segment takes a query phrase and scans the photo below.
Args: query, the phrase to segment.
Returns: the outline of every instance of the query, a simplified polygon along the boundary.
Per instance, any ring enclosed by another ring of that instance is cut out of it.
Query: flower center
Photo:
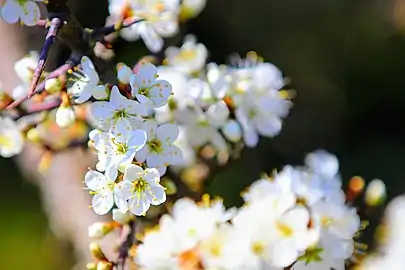
[[[250,109],[248,113],[248,115],[249,119],[250,119],[254,118],[257,114],[257,111],[254,109]]]
[[[183,50],[178,54],[177,58],[181,60],[192,60],[196,57],[197,53],[196,50],[190,49],[185,49]]]
[[[251,248],[253,253],[257,255],[260,255],[264,253],[265,248],[263,244],[259,242],[256,242],[252,244]]]
[[[128,113],[123,109],[122,110],[118,110],[114,112],[114,119],[124,118],[128,117]]]
[[[1,147],[10,148],[13,146],[12,140],[10,139],[11,138],[3,135],[1,136],[0,137],[0,145]]]
[[[293,231],[291,227],[286,224],[282,222],[276,222],[276,227],[281,234],[285,237],[289,237],[293,235]]]
[[[154,139],[156,140],[153,140],[147,143],[150,151],[153,152],[157,153],[161,153],[163,151],[162,144],[160,140]]]
[[[138,195],[140,194],[149,188],[149,186],[147,182],[142,178],[138,178],[138,179],[132,182],[132,192],[138,194]]]

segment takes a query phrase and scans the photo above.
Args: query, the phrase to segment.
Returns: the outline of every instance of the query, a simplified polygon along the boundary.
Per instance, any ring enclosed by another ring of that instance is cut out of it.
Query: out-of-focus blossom
[[[43,0],[6,0],[4,4],[0,8],[0,18],[8,23],[16,23],[19,21],[24,24],[28,26],[34,26],[40,18],[40,10],[38,6],[35,2],[43,2]]]

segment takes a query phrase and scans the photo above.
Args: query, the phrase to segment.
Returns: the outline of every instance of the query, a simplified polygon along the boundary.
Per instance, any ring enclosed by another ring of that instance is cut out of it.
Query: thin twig
[[[119,249],[117,261],[116,260],[115,266],[117,270],[124,270],[126,259],[128,258],[130,249],[134,243],[138,224],[135,220],[133,220],[128,224],[130,227],[130,231],[126,239],[121,245]]]

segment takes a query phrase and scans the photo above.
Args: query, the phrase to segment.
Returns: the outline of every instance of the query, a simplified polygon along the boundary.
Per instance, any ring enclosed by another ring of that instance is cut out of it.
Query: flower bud
[[[113,209],[112,212],[113,220],[121,224],[127,224],[134,218],[133,214],[129,211],[125,212],[125,213],[123,212],[118,209]]]
[[[365,201],[367,205],[371,206],[375,206],[383,202],[386,196],[386,187],[383,181],[379,179],[373,179],[368,185],[366,189],[365,196]]]
[[[99,260],[104,260],[105,258],[105,256],[101,249],[101,247],[97,244],[93,242],[89,245],[90,253],[91,253],[93,257]]]
[[[103,100],[108,99],[109,95],[110,95],[110,91],[108,87],[104,85],[100,85],[92,89],[92,93],[93,97],[99,100]]]
[[[124,84],[128,84],[132,75],[133,75],[132,69],[125,65],[126,64],[120,63],[118,64],[117,65],[117,78],[120,83]]]
[[[241,139],[242,135],[242,130],[238,122],[234,120],[229,120],[222,128],[222,132],[223,132],[226,138],[232,142],[237,142]]]
[[[100,261],[97,266],[97,270],[112,270],[113,268],[113,266],[111,262],[105,261]]]
[[[206,0],[183,0],[182,3],[180,13],[180,20],[183,21],[194,18],[195,17],[203,10],[206,4]]]
[[[31,141],[32,142],[40,142],[41,140],[40,134],[38,130],[35,128],[31,128],[27,133],[26,135],[27,139]]]
[[[75,113],[72,107],[68,106],[69,107],[61,106],[57,109],[56,116],[56,122],[58,126],[62,128],[66,128],[72,125],[75,121],[76,120]]]
[[[90,238],[96,239],[100,239],[109,233],[114,229],[114,227],[112,223],[97,222],[95,223],[94,223],[88,227],[88,234]]]
[[[62,84],[59,78],[52,78],[45,81],[45,89],[48,93],[53,94],[60,92],[62,89]]]

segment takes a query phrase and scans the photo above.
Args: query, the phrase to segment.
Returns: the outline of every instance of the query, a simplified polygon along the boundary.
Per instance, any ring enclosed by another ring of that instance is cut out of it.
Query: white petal
[[[114,201],[116,205],[119,210],[119,211],[123,212],[127,212],[129,209],[128,203],[127,200],[122,198],[123,197],[118,196],[114,196]]]
[[[141,129],[145,131],[147,135],[147,139],[148,141],[152,141],[156,136],[158,126],[156,122],[153,120],[149,120],[145,121]]]
[[[93,97],[99,100],[104,100],[108,98],[109,94],[110,93],[108,88],[104,85],[97,85],[99,86],[92,87],[90,91]]]
[[[125,108],[125,101],[128,99],[122,95],[119,90],[117,86],[113,86],[112,91],[111,89],[110,101],[111,105],[117,110],[124,110]]]
[[[124,118],[119,118],[119,119],[115,121],[114,125],[111,127],[110,132],[111,133],[112,133],[117,141],[121,143],[125,143],[127,142],[130,137],[131,139],[132,128],[130,122]]]
[[[218,127],[223,125],[228,118],[229,116],[229,110],[225,102],[224,101],[220,101],[210,106],[207,111],[207,116],[208,120],[213,126]]]
[[[99,189],[105,185],[107,181],[105,177],[102,173],[93,170],[89,170],[85,175],[85,183],[89,189],[95,191]]]
[[[156,137],[164,143],[166,144],[170,144],[172,143],[178,138],[179,134],[179,129],[178,125],[174,124],[163,124],[156,129]]]
[[[113,116],[114,110],[110,103],[106,101],[95,101],[97,102],[93,102],[90,106],[90,112],[91,114],[97,121],[102,122],[107,122],[111,121]]]
[[[133,74],[132,69],[127,66],[128,65],[123,64],[119,64],[118,70],[117,73],[117,79],[123,84],[128,84],[130,81],[130,79]]]
[[[280,130],[281,132],[282,124],[281,119],[275,116],[256,116],[255,121],[256,127],[259,133],[260,134],[264,136],[272,137],[279,134]]]
[[[144,179],[151,185],[155,185],[159,183],[160,181],[160,176],[158,170],[154,168],[149,168],[145,170]]]
[[[153,28],[153,27],[144,25],[146,26],[139,28],[139,32],[146,46],[152,53],[156,53],[161,51],[163,47],[164,43],[163,39],[159,36]]]
[[[107,180],[110,181],[114,182],[116,179],[118,175],[118,171],[116,167],[111,166],[107,168],[105,174]]]
[[[124,175],[124,181],[132,182],[142,177],[143,173],[143,169],[139,166],[132,164],[131,164],[126,167]]]
[[[34,26],[40,18],[40,10],[38,6],[35,2],[31,1],[27,1],[22,7],[23,11],[20,16],[21,16],[21,20],[28,26]]]
[[[95,213],[99,215],[103,215],[107,214],[109,210],[113,207],[114,202],[113,193],[107,193],[103,194],[95,194],[92,200],[92,207]]]
[[[20,17],[23,12],[22,8],[16,1],[12,0],[7,0],[5,4],[1,8],[1,19],[2,19],[6,22],[12,24],[18,22],[18,21]]]
[[[151,201],[151,204],[154,205],[159,205],[165,202],[166,200],[166,195],[165,191],[163,187],[159,185],[160,186],[155,186],[151,187],[151,192],[152,192],[154,196]]]
[[[115,185],[114,192],[116,195],[116,197],[120,198],[120,199],[125,201],[132,197],[133,196],[132,189],[132,183],[127,181],[123,181]]]
[[[80,104],[84,102],[85,102],[91,98],[92,92],[91,94],[91,89],[88,84],[84,84],[78,83],[79,84],[74,84],[74,86],[83,87],[81,90],[80,87],[78,91],[80,91],[77,98],[75,100],[76,103]]]
[[[305,159],[305,164],[313,170],[318,173],[323,175],[327,177],[331,177],[335,176],[338,172],[339,168],[339,162],[337,158],[333,155],[323,150],[317,150],[307,155]]]
[[[85,56],[81,58],[81,63],[80,65],[81,69],[89,79],[92,84],[92,85],[96,85],[99,81],[99,77],[98,74],[95,69],[94,65],[90,59],[86,56]]]
[[[136,151],[142,148],[145,144],[147,140],[147,136],[145,131],[143,130],[138,129],[138,130],[133,131],[128,139],[128,145],[131,147],[135,148]]]
[[[222,132],[223,132],[226,138],[232,142],[239,142],[242,136],[242,131],[241,127],[237,121],[233,120],[229,120],[222,128]]]
[[[130,201],[129,205],[130,203],[132,213],[138,216],[145,215],[150,206],[150,202],[149,202],[144,194],[142,194],[140,198],[136,197]]]

